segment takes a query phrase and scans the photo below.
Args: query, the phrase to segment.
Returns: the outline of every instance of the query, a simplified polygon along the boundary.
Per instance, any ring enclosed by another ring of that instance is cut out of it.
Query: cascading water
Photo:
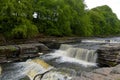
[[[0,65],[0,80],[33,80],[34,77],[38,74],[40,74],[46,72],[48,70],[49,70],[51,71],[47,73],[43,76],[42,80],[66,80],[71,80],[72,76],[76,76],[77,75],[82,74],[82,72],[86,71],[90,71],[96,68],[96,62],[97,56],[96,49],[97,49],[102,45],[104,45],[110,43],[120,43],[120,38],[115,38],[115,41],[113,38],[112,40],[108,39],[87,40],[84,40],[80,42],[82,43],[67,45],[69,44],[63,44],[61,45],[59,50],[57,50],[54,52],[47,54],[44,55],[39,58],[31,60],[25,61],[27,62],[14,63],[4,64]],[[34,80],[40,80],[39,76]],[[68,78],[68,79],[66,77],[67,74]],[[46,62],[42,61],[45,60]],[[53,69],[54,69],[56,70],[53,71]],[[48,62],[48,64],[45,63]],[[53,66],[50,66],[51,64]],[[55,68],[52,67],[54,66]],[[49,63],[50,65],[48,65]],[[41,60],[42,59],[44,60]],[[52,69],[52,72],[51,70]]]
[[[5,64],[1,66],[0,65],[0,70],[4,69],[3,70],[2,74],[0,74],[0,80],[69,80],[69,75],[66,73],[56,69],[52,66],[51,66],[42,60],[38,58],[35,59],[26,61],[26,62],[15,63]]]
[[[1,66],[3,69],[3,71],[1,75],[0,76],[0,80],[33,80],[33,79],[35,75],[43,73],[53,68],[53,67],[47,64],[43,61],[39,59],[35,59],[33,60],[29,60],[25,62],[15,63],[5,64]],[[26,76],[30,79],[21,79],[25,77]]]
[[[70,57],[81,60],[89,62],[95,63],[97,58],[97,52],[96,54],[95,50],[91,50],[80,48],[74,48],[73,46],[65,44],[62,44],[60,48],[60,50],[66,51],[66,53],[60,55],[66,55],[64,56]]]
[[[81,74],[81,72],[86,71],[90,71],[97,67],[96,61],[97,57],[97,54],[95,50],[90,50],[78,47],[76,47],[76,46],[72,44],[73,45],[63,44],[60,46],[60,49],[55,51],[55,52],[42,56],[41,58],[50,64],[58,68],[64,68],[64,69],[66,68],[72,70],[70,71],[74,70],[77,75]]]

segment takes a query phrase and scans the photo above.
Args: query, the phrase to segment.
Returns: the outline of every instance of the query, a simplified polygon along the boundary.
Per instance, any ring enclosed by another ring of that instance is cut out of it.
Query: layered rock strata
[[[0,46],[0,63],[9,62],[18,61],[22,61],[27,59],[30,58],[38,57],[40,54],[37,53],[45,53],[50,52],[50,49],[46,46],[44,44],[38,43],[33,43],[31,44],[26,44],[14,45]]]
[[[120,46],[118,45],[106,45],[108,46],[101,47],[101,48],[97,50],[98,56],[97,63],[101,66],[116,66],[114,65],[120,64]]]

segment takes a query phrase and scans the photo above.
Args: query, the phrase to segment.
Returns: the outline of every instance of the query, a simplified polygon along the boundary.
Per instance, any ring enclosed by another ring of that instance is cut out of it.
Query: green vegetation
[[[105,6],[101,6],[93,9],[88,12],[92,23],[93,28],[93,32],[94,36],[98,35],[96,36],[103,35],[112,35],[110,34],[115,35],[116,35],[120,33],[120,22],[117,17],[107,5],[103,5]]]
[[[85,9],[86,7],[85,3],[84,5],[84,0],[0,0],[0,34],[2,34],[6,37],[11,38],[15,38],[19,39],[24,38],[30,38],[35,36],[39,34],[42,34],[52,36],[78,36],[82,37],[89,36],[100,36],[119,35],[120,33],[120,22],[117,17],[107,5],[97,7],[93,9],[89,10]],[[36,12],[36,16],[33,17],[33,14],[34,16]]]

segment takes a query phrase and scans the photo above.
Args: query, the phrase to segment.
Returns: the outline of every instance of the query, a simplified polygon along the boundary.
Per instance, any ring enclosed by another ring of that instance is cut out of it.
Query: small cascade
[[[42,60],[38,59],[32,59],[34,60],[29,60],[25,62],[15,63],[10,64],[2,65],[3,70],[4,70],[0,76],[0,80],[27,80],[25,79],[20,79],[26,77],[26,75],[29,79],[30,80],[34,80],[32,79],[36,76],[34,75],[41,74],[52,69],[53,67],[49,65]]]
[[[70,57],[81,60],[94,63],[96,62],[97,54],[95,50],[91,50],[80,48],[76,48],[71,45],[63,44],[62,44],[60,48],[60,50],[67,51],[61,55],[63,55],[69,57]]]
[[[84,71],[88,71],[92,70],[92,69],[97,67],[96,61],[97,57],[97,54],[95,50],[90,50],[82,48],[76,47],[76,45],[74,45],[62,44],[59,50],[56,50],[55,52],[48,54],[47,54],[43,56],[39,58],[41,58],[51,65],[56,66],[54,67],[62,68],[60,67],[65,68],[66,68],[67,65],[67,68],[71,69],[76,70],[77,74],[80,74],[78,73]]]
[[[34,59],[32,59],[31,61],[31,59],[26,61],[26,62],[15,63],[7,64],[2,65],[3,70],[4,70],[0,76],[0,80],[69,80],[70,77],[68,76],[71,74],[68,74],[72,71],[69,71],[68,73],[61,70],[57,69],[52,66],[48,64],[42,60],[38,58]]]
[[[114,39],[110,38],[106,39],[102,38],[104,39],[99,39],[87,40],[83,40],[80,42],[87,43],[120,43],[119,37],[118,39],[116,39],[112,38]]]
[[[72,45],[63,44],[60,46],[60,50],[66,50],[73,47],[72,46]]]

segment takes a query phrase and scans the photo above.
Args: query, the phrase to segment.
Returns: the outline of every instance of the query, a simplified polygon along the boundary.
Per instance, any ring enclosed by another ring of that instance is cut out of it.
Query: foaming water
[[[85,42],[92,43],[120,43],[120,38],[104,38],[106,39],[102,38],[98,38],[100,39],[96,39],[86,40],[82,40],[81,42],[87,43]]]
[[[55,53],[48,54],[49,56],[44,58],[48,59],[57,58],[60,58],[55,60],[57,61],[55,62],[62,63],[67,62],[80,64],[85,67],[90,66],[97,66],[97,64],[92,62],[88,62],[83,60],[78,59],[68,56],[66,51],[58,50],[56,51],[55,52]]]
[[[1,67],[3,68],[3,72],[0,77],[0,80],[19,80],[24,77],[27,76],[31,79],[29,80],[33,80],[34,76],[38,74],[46,72],[46,71],[51,69],[53,67],[51,66],[50,66],[45,63],[39,59],[39,63],[37,62],[38,60],[29,60],[26,62],[14,63],[10,64],[6,64],[5,66],[5,64]]]
[[[60,55],[64,56],[62,55],[69,57],[70,57],[81,60],[89,62],[96,63],[97,55],[96,50],[90,50],[82,48],[75,47],[67,44],[62,44],[60,48],[61,51],[61,55],[60,52],[59,53]],[[56,51],[55,53],[57,53]],[[62,52],[63,51],[65,52]]]

